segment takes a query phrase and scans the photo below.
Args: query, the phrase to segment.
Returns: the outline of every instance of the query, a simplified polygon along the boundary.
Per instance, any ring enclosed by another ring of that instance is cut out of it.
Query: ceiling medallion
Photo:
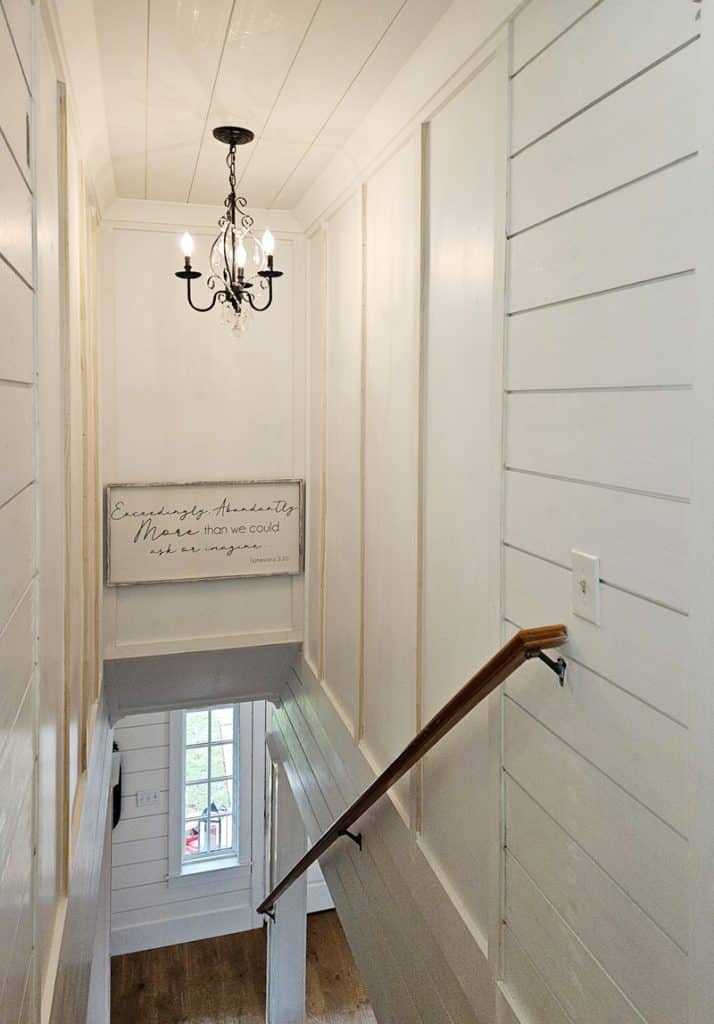
[[[212,301],[205,307],[196,306],[192,300],[191,283],[203,275],[192,269],[191,259],[194,249],[194,241],[187,231],[180,240],[184,259],[184,268],[176,273],[177,277],[187,281],[187,302],[195,311],[208,312],[219,302],[222,308],[222,321],[237,334],[241,334],[247,326],[251,312],[262,312],[268,309],[273,299],[273,280],[282,276],[282,272],[274,269],[275,239],[267,226],[260,240],[253,232],[254,220],[246,211],[247,202],[245,198],[236,194],[235,156],[237,146],[252,142],[255,133],[247,129],[231,126],[222,126],[213,129],[213,136],[228,146],[227,164],[230,190],[224,202],[226,211],[218,221],[219,232],[211,246],[209,257],[210,271],[206,284],[213,293]],[[262,292],[262,300],[257,297]]]

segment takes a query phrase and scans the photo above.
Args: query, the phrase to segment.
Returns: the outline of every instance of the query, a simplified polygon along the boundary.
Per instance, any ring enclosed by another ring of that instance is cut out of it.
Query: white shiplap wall
[[[111,950],[114,955],[237,931],[254,926],[250,880],[221,882],[219,878],[209,876],[173,889],[168,885],[169,801],[169,711],[132,716],[122,719],[115,729],[115,738],[122,757],[122,797],[121,820],[112,833]],[[159,789],[159,806],[137,807],[136,793],[146,789]]]
[[[594,5],[532,0],[513,24],[511,183],[506,376],[504,611],[507,630],[550,620],[568,623],[569,678],[561,692],[543,666],[529,665],[507,684],[504,714],[505,819],[505,984],[531,1024],[618,1022],[673,1024],[687,1020],[687,692],[679,661],[687,645],[690,410],[693,384],[696,136],[694,123],[697,56],[696,5],[674,1],[605,0]],[[571,549],[600,556],[603,618],[599,627],[571,615]]]
[[[2,949],[0,960],[0,1018],[8,1024],[29,1020],[33,1011],[33,900],[32,885],[34,836],[33,805],[35,685],[35,633],[37,586],[36,533],[35,408],[36,398],[33,323],[33,200],[28,146],[31,106],[31,7],[29,2],[0,6],[0,286],[0,308],[4,322],[0,334],[0,549],[2,556],[0,575],[0,779],[0,930]]]

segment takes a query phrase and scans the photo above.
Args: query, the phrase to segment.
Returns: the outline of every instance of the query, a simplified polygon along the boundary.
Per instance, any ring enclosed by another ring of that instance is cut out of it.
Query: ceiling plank
[[[283,88],[288,74],[319,5],[319,0],[241,0],[236,4],[209,114],[209,127],[225,123],[242,125],[254,131],[259,139],[272,109]],[[226,193],[225,169],[209,130],[203,143],[190,196],[191,202],[215,202]],[[239,178],[252,159],[254,145],[239,151],[237,163]]]
[[[176,0],[150,0],[148,73],[147,162],[147,198],[186,202],[210,107],[217,71],[227,36],[233,4],[230,0],[214,0],[205,3]]]

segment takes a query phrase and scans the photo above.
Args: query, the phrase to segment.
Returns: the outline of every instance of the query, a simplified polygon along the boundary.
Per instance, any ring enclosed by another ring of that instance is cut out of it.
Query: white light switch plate
[[[158,805],[160,798],[160,792],[156,789],[137,791],[136,797],[137,807],[145,807]]]
[[[574,614],[595,624],[600,626],[600,579],[599,558],[576,550],[571,550],[572,566],[572,609]]]

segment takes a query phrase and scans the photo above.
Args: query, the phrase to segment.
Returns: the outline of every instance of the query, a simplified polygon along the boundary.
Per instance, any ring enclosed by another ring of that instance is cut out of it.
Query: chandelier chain
[[[230,191],[224,202],[228,212],[230,220],[233,220],[236,210],[240,208],[240,223],[244,230],[250,231],[254,224],[254,218],[244,211],[247,206],[247,198],[236,195],[236,150],[235,146],[230,146],[226,159],[229,175],[229,183]]]

